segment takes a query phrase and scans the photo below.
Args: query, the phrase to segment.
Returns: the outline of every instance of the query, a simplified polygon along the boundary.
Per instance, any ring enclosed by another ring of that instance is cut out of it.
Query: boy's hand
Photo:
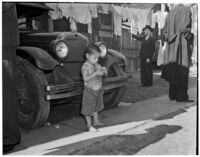
[[[95,72],[96,76],[103,76],[104,74],[105,73],[101,70],[99,70]]]
[[[102,72],[103,70],[104,75],[107,75],[107,71],[106,67],[102,67]]]

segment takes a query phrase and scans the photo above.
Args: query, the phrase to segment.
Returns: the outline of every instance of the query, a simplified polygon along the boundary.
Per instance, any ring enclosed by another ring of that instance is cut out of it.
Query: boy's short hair
[[[85,51],[85,56],[87,54],[92,55],[90,54],[94,54],[94,52],[99,52],[100,53],[101,52],[99,47],[98,46],[94,44],[90,44],[90,46],[89,44]]]

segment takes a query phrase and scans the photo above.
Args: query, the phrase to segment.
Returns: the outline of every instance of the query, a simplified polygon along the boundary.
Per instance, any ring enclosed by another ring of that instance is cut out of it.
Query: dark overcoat
[[[2,5],[2,45],[3,49],[2,53],[3,63],[3,69],[2,67],[3,73],[3,152],[5,152],[9,150],[14,148],[14,146],[20,142],[20,133],[18,128],[17,115],[16,95],[15,92],[16,89],[15,84],[15,61],[16,49],[19,43],[19,34],[17,16],[16,7],[15,3],[7,2],[3,2]]]
[[[163,65],[162,76],[161,77],[165,79],[171,84],[182,87],[187,87],[188,83],[189,65],[190,57],[191,55],[189,54],[188,47],[187,34],[190,33],[191,29],[191,13],[189,7],[180,4],[170,11],[166,18],[165,23],[164,30],[163,32],[168,43],[166,50],[164,54],[164,61]]]

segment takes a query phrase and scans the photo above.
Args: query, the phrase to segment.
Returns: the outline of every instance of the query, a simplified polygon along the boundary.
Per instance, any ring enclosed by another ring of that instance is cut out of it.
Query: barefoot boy
[[[98,112],[104,109],[103,100],[103,94],[102,81],[102,77],[107,74],[107,69],[99,64],[97,63],[100,55],[100,50],[98,46],[92,44],[87,47],[85,57],[86,57],[86,61],[83,65],[81,71],[84,82],[84,87],[82,105],[81,113],[85,116],[87,125],[89,131],[97,131],[97,130],[94,126],[100,125],[104,125],[99,121],[98,116]],[[92,116],[93,118],[93,126],[92,124]]]

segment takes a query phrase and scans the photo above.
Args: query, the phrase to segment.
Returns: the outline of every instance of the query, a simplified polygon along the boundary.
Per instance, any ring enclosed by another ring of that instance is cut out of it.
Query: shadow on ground
[[[167,134],[171,134],[176,132],[182,129],[182,127],[181,126],[173,125],[159,125],[152,128],[146,129],[147,132],[143,134],[131,135],[112,135],[98,142],[93,143],[90,145],[86,147],[74,151],[67,155],[132,155],[136,153],[143,148],[151,144],[155,143],[164,138]],[[59,150],[57,153],[57,151],[50,153],[51,155],[56,154],[62,155],[62,149],[66,147],[64,147],[53,148]]]

